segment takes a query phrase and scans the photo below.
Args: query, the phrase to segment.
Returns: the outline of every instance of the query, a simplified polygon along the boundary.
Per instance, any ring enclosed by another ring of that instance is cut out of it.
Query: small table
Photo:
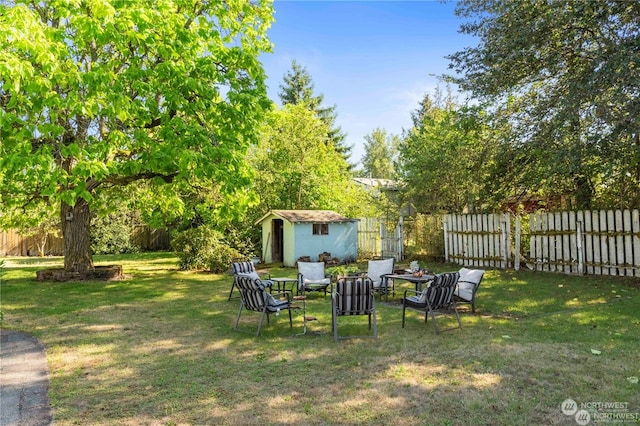
[[[274,278],[268,278],[272,281],[273,281],[276,288],[278,292],[291,292],[293,295],[293,292],[295,284],[292,284],[291,288],[289,291],[286,287],[288,282],[289,283],[296,283],[299,281],[298,280],[294,278],[282,277],[276,277]],[[270,286],[270,293],[272,288]]]
[[[383,277],[387,278],[404,280],[415,284],[416,291],[422,291],[422,285],[431,281],[436,277],[430,274],[425,274],[419,277],[415,276],[412,274],[387,274]]]

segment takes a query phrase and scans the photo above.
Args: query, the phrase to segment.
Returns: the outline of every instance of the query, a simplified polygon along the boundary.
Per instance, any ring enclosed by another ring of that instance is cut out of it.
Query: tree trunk
[[[78,199],[76,203],[73,207],[63,202],[61,206],[61,215],[62,229],[64,244],[64,268],[66,272],[74,272],[83,273],[94,269],[90,247],[90,211],[87,202],[83,199]]]
[[[576,186],[575,196],[576,200],[576,208],[579,209],[586,210],[591,209],[594,195],[594,190],[590,180],[587,177],[579,175],[574,178],[574,182]]]
[[[40,257],[44,257],[45,253],[45,249],[48,237],[48,234],[45,232],[38,234],[35,237],[36,243],[38,250],[38,256]]]

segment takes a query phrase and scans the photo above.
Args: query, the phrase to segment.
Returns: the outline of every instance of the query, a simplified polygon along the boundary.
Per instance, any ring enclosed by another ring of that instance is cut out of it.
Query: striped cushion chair
[[[332,292],[332,321],[335,342],[339,339],[337,320],[339,316],[364,315],[368,316],[368,324],[370,331],[373,323],[373,335],[359,336],[347,336],[350,337],[372,337],[377,340],[377,325],[373,281],[367,277],[341,277],[337,279],[335,291]]]
[[[421,291],[409,290],[405,290],[402,302],[403,307],[402,322],[402,326],[404,329],[405,323],[406,310],[409,309],[425,313],[425,322],[427,322],[430,313],[437,335],[441,331],[446,331],[461,328],[461,323],[456,304],[453,296],[460,275],[459,272],[449,272],[436,275],[433,281],[429,282],[426,288]],[[459,326],[440,330],[437,324],[435,313],[440,312],[451,313],[452,308],[454,312]],[[413,296],[407,296],[411,293],[415,293]]]
[[[237,288],[237,280],[238,276],[247,276],[254,279],[260,279],[253,262],[248,261],[244,262],[238,262],[232,263],[232,270],[234,277],[231,288],[228,298],[229,302],[232,298],[234,288]],[[262,281],[265,286],[270,287],[273,285],[273,282],[267,279]]]
[[[287,310],[289,314],[290,328],[292,328],[292,317],[291,310],[296,309],[291,306],[288,293],[286,292],[271,294],[267,292],[267,288],[262,280],[243,275],[238,275],[236,285],[240,293],[241,302],[235,324],[234,330],[238,330],[238,326],[241,314],[243,309],[261,313],[260,320],[257,331],[256,336],[259,336],[265,315],[267,319],[268,324],[270,314],[274,313],[278,314],[280,311]]]

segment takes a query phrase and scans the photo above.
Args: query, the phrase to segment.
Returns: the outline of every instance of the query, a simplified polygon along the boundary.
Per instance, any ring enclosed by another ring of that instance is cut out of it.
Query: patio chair
[[[303,294],[307,291],[323,291],[326,297],[327,289],[331,283],[331,275],[327,275],[325,272],[325,262],[308,262],[298,261],[298,294]]]
[[[389,285],[391,283],[393,296],[395,296],[395,287],[393,279],[385,277],[385,275],[393,273],[395,262],[395,258],[390,258],[369,260],[368,263],[367,275],[372,281],[374,290],[378,292],[381,301],[382,294],[386,295],[388,301]]]
[[[425,313],[425,323],[431,314],[436,334],[445,331],[461,328],[461,323],[455,300],[453,300],[453,294],[457,284],[460,274],[457,272],[449,272],[447,273],[437,274],[433,280],[421,291],[409,290],[405,290],[402,302],[403,307],[402,320],[402,328],[405,327],[406,310],[409,309]],[[437,324],[435,313],[451,313],[452,308],[458,322],[458,326],[440,330]],[[408,296],[409,293],[415,293],[415,295]]]
[[[337,279],[336,284],[336,288],[332,295],[332,325],[335,341],[339,339],[338,332],[338,317],[342,316],[363,315],[368,315],[368,325],[370,331],[373,323],[373,334],[360,336],[344,336],[340,338],[371,337],[377,340],[377,327],[375,301],[373,283],[371,279],[367,277],[342,277]]]
[[[282,311],[287,310],[289,314],[290,328],[292,328],[292,317],[291,310],[296,308],[291,306],[288,292],[270,294],[262,281],[258,278],[254,278],[244,275],[238,275],[236,285],[240,293],[241,302],[235,324],[234,330],[238,330],[238,327],[241,315],[243,309],[261,313],[256,336],[259,336],[265,315],[269,324],[269,315],[274,313],[278,314]],[[286,298],[283,301],[282,297]]]
[[[462,268],[459,271],[460,277],[456,288],[453,297],[457,304],[471,304],[472,309],[472,313],[475,313],[475,297],[485,272],[484,270],[477,270]]]
[[[248,261],[244,262],[238,262],[232,263],[232,269],[234,276],[232,283],[231,289],[228,298],[229,302],[232,298],[233,292],[237,285],[237,280],[238,276],[247,276],[254,279],[260,279],[253,262]],[[268,279],[263,279],[262,282],[267,287],[271,287],[274,283]]]

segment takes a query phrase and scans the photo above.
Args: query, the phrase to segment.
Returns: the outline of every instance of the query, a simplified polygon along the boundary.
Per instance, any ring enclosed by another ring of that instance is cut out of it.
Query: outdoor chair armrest
[[[271,296],[275,299],[277,299],[282,296],[285,296],[286,300],[290,302],[291,301],[290,297],[290,292],[286,291],[282,291],[280,292],[272,293]]]
[[[422,290],[406,289],[404,292],[404,298],[407,298],[407,293],[411,293],[411,295],[418,295],[422,294]]]
[[[390,279],[393,283],[393,278],[389,276],[395,275],[392,273],[386,273],[381,275],[380,274],[381,284],[383,283],[381,282],[388,282]]]

